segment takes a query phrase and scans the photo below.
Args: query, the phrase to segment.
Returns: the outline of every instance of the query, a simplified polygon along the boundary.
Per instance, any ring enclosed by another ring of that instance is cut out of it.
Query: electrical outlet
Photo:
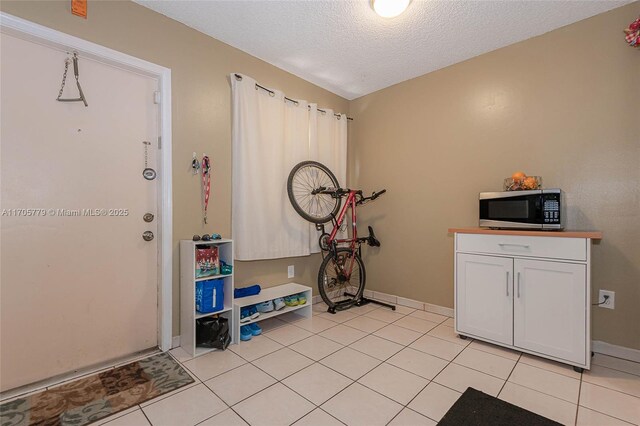
[[[599,290],[598,304],[600,304],[598,306],[602,308],[614,309],[615,305],[615,292],[606,290]],[[605,296],[608,296],[607,300],[605,302]]]
[[[289,265],[288,268],[288,278],[294,278],[295,274],[295,270],[294,265]]]

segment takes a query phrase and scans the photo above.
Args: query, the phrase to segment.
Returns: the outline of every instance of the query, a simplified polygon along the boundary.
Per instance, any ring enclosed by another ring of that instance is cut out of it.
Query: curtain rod
[[[255,84],[257,89],[259,88],[267,92],[272,96],[276,93],[275,92],[257,83]],[[300,103],[296,100],[292,99],[285,96],[284,99],[297,105]],[[238,74],[234,74],[236,79],[240,82],[242,80],[242,76]],[[317,111],[321,112],[326,114],[326,111],[321,109],[317,108]],[[334,116],[338,117],[339,120],[341,116],[342,115],[334,113]],[[349,121],[353,121],[353,118],[349,117],[347,117],[348,122]]]

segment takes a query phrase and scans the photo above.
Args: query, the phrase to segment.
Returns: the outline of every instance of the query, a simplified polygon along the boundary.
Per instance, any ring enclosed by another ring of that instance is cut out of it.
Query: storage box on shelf
[[[238,342],[234,335],[234,331],[233,298],[234,287],[233,274],[220,274],[204,277],[196,277],[196,249],[201,248],[217,247],[219,259],[233,267],[233,242],[229,238],[209,241],[201,241],[181,240],[180,245],[180,325],[180,339],[181,347],[192,356],[197,356],[216,349],[200,347],[196,346],[196,319],[218,315],[227,319],[229,323],[229,328],[232,339],[231,344]],[[196,307],[196,283],[216,279],[223,279],[224,302],[221,310],[209,313],[197,312]]]
[[[233,341],[240,342],[240,326],[249,324],[284,314],[293,312],[303,317],[310,318],[312,314],[312,290],[310,287],[295,283],[290,283],[262,289],[257,295],[234,299]],[[240,312],[241,308],[283,297],[303,293],[308,301],[303,305],[291,306],[287,306],[282,309],[260,314],[257,318],[246,322],[240,323]]]

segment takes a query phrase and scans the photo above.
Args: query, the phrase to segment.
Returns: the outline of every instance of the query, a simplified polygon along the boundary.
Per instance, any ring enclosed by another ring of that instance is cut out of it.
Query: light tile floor
[[[371,305],[331,315],[322,304],[315,304],[311,320],[289,315],[282,320],[275,318],[262,322],[264,333],[250,341],[192,359],[180,348],[169,352],[197,379],[195,384],[100,421],[107,426],[177,425],[327,425],[435,425],[469,385],[477,389],[567,425],[640,425],[640,364],[596,354],[591,371],[580,374],[568,366],[478,341],[462,340],[456,336],[451,318],[406,308],[393,312],[387,308]]]

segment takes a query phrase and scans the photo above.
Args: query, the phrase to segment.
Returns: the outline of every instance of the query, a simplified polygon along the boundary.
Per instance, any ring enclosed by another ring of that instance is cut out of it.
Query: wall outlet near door
[[[288,268],[288,278],[294,278],[295,274],[295,270],[294,265],[289,265]]]
[[[613,291],[603,290],[599,290],[598,301],[598,306],[602,308],[614,309],[615,305],[615,292]],[[605,296],[609,296],[605,299]]]

